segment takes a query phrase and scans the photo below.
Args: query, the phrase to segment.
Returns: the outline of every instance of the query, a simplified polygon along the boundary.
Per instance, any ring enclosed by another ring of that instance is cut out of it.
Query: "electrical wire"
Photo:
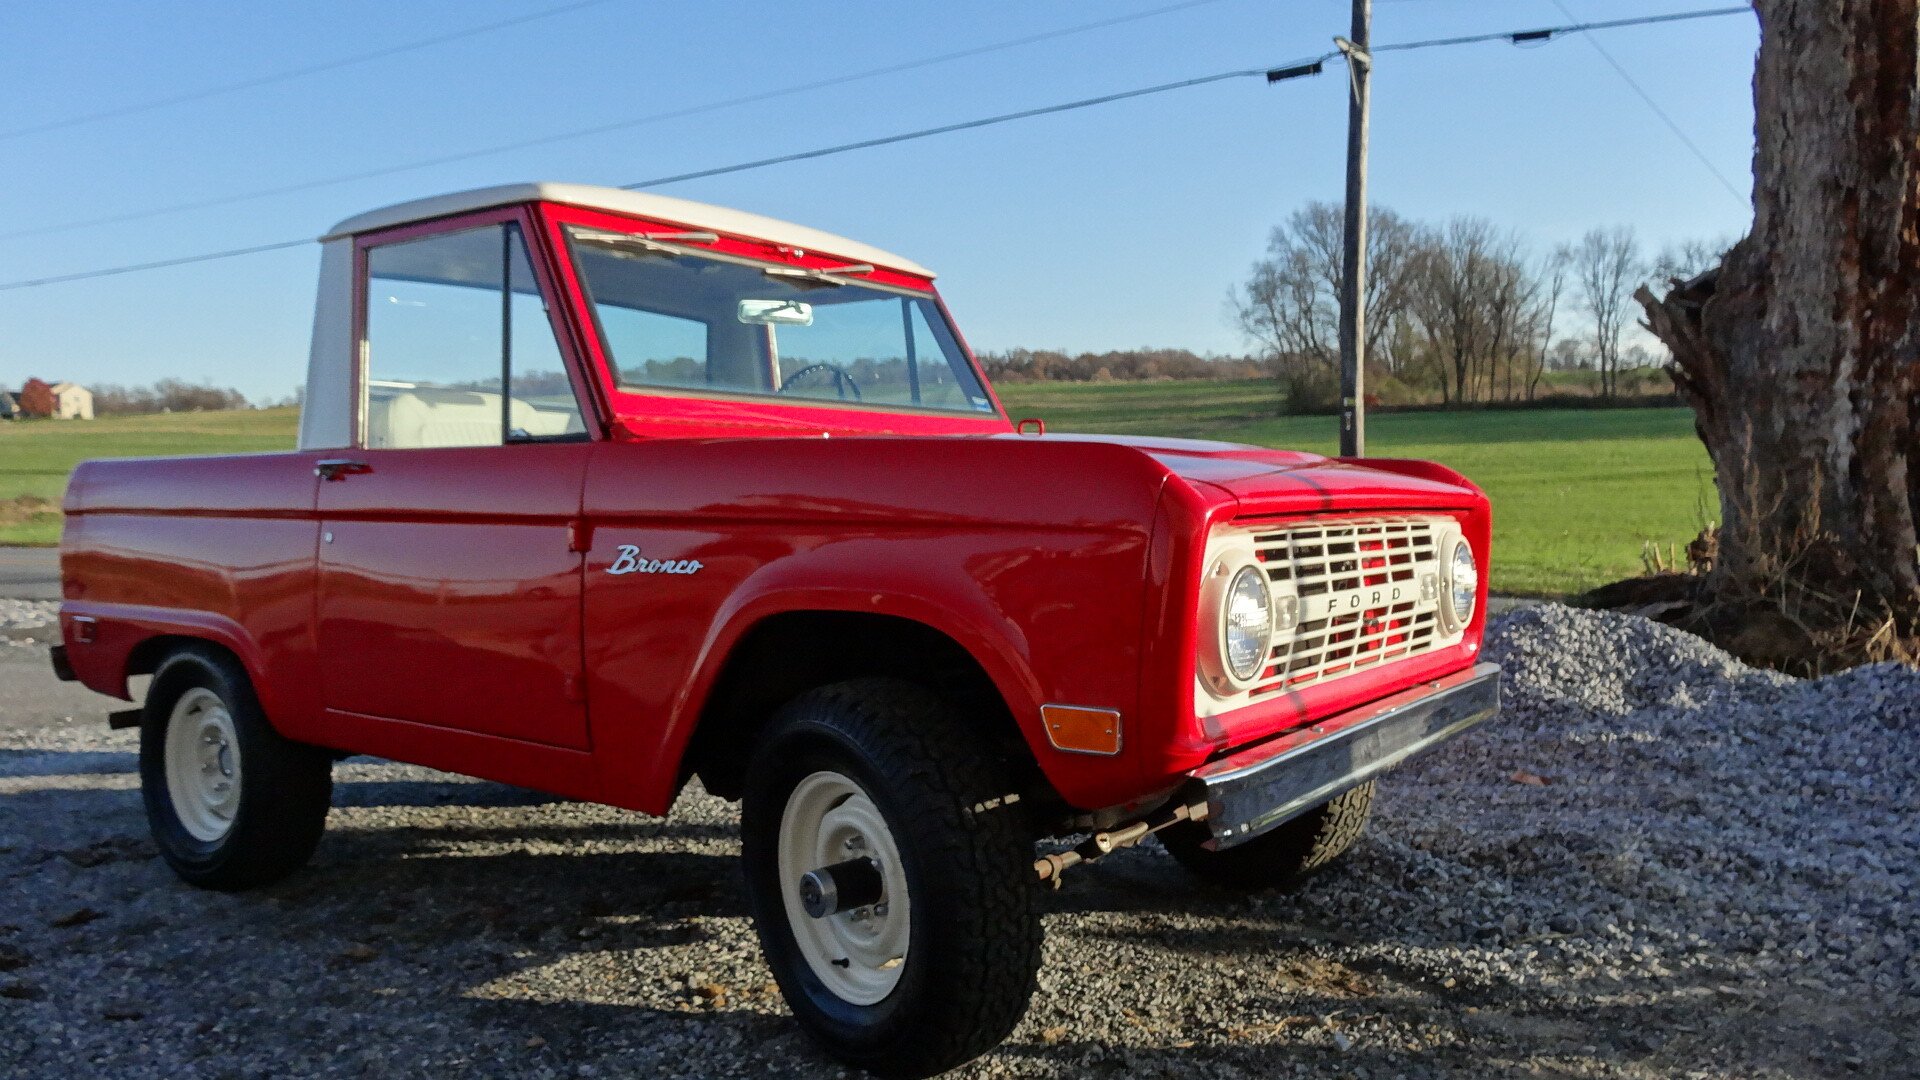
[[[888,145],[1044,115],[1066,112],[1127,99],[1147,96],[1232,79],[1266,75],[1270,69],[1260,68],[1226,72],[972,120],[724,166],[671,175],[623,185],[624,189],[633,190],[757,169],[774,165],[835,155],[856,150]]]
[[[1506,40],[1514,44],[1524,40],[1600,30],[1652,25],[1752,13],[1749,6],[1728,6],[1723,7],[1599,21],[1576,22],[1569,25],[1433,39],[1397,44],[1375,45],[1370,49],[1370,53],[1408,51]],[[1568,17],[1577,20],[1581,18],[1554,1]]]
[[[175,105],[197,101],[241,90],[256,88],[448,43],[565,14],[606,3],[611,0],[578,0],[570,3],[475,27],[416,40],[320,63],[249,78],[172,96],[103,110],[0,132],[0,140],[8,140],[141,113]]]
[[[632,189],[751,170],[789,162],[812,159],[1039,116],[1060,113],[1239,78],[1266,77],[1271,73],[1296,70],[1340,55],[1336,52],[1269,68],[1235,70],[1015,112],[686,173],[623,185]],[[1547,34],[1557,34],[1746,13],[1748,8],[1715,9],[1505,33],[1402,43],[1374,47],[1371,52],[1406,51]],[[275,243],[47,277],[0,283],[1,292],[235,257],[290,248],[312,242],[306,238]]]
[[[346,174],[135,211],[0,231],[0,239],[12,239],[153,218],[177,213],[221,207],[258,199],[327,187],[626,130],[914,70],[1217,3],[1222,0],[1184,0],[1182,2],[841,75],[623,120]]]
[[[113,267],[17,281],[0,284],[0,291],[14,290],[165,268],[307,246],[315,241],[310,238],[299,239]]]
[[[1749,204],[1749,196],[1742,193],[1674,119],[1599,40],[1589,35],[1584,39],[1620,77],[1733,198],[1743,206]],[[1553,0],[1554,5],[1570,18],[1578,18],[1562,0]],[[1745,11],[1743,7],[1728,11]]]

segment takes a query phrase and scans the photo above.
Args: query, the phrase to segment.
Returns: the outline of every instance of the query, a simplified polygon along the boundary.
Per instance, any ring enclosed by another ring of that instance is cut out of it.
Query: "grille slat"
[[[1256,698],[1287,690],[1296,690],[1430,651],[1447,641],[1439,620],[1441,569],[1438,552],[1441,535],[1451,522],[1444,517],[1382,517],[1306,523],[1253,533],[1255,554],[1278,589],[1293,592],[1299,599],[1299,622],[1292,628],[1277,630],[1271,639],[1268,668],[1248,694]]]

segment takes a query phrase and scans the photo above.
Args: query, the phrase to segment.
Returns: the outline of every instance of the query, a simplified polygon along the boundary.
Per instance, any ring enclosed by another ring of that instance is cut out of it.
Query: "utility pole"
[[[1340,304],[1341,414],[1341,456],[1357,457],[1365,455],[1364,369],[1366,356],[1365,300],[1366,288],[1367,214],[1366,192],[1369,113],[1371,0],[1353,0],[1351,38],[1334,40],[1345,57],[1350,80],[1350,100],[1347,157],[1343,261]]]

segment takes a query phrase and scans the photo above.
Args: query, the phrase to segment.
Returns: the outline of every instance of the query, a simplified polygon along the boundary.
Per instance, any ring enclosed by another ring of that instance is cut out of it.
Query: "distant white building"
[[[54,419],[80,419],[89,420],[94,418],[94,404],[91,390],[74,383],[62,381],[52,385],[51,390],[55,400]]]

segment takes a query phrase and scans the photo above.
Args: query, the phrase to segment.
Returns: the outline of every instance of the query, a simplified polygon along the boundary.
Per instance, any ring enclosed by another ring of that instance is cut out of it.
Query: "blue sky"
[[[976,131],[657,189],[848,234],[931,265],[974,348],[1180,346],[1223,353],[1243,349],[1223,301],[1280,219],[1307,199],[1339,197],[1343,172],[1345,71],[1332,64],[1323,76],[1271,86],[1250,78]],[[329,177],[647,115],[1170,5],[1175,0],[1039,3],[671,3],[607,0],[503,30],[274,84],[0,142],[0,200],[12,231]],[[608,134],[203,210],[0,241],[0,282],[308,236],[355,212],[421,195],[529,178],[616,184],[1238,68],[1265,67],[1323,51],[1347,27],[1347,0],[1215,0],[1179,11],[913,71]],[[1548,246],[1598,225],[1633,224],[1646,242],[1739,235],[1750,216],[1587,42],[1572,37],[1528,49],[1498,43],[1382,57],[1374,82],[1373,198],[1412,216],[1486,215]],[[563,0],[343,0],[299,6],[223,0],[186,5],[103,0],[89,4],[6,4],[0,12],[0,131],[146,102],[562,6]],[[312,248],[0,294],[0,387],[34,376],[139,384],[170,375],[236,386],[254,398],[283,397],[302,379],[318,250]],[[1606,32],[1600,41],[1741,192],[1750,182],[1753,18],[1742,16]],[[1566,23],[1561,4],[1588,20],[1720,6],[1719,0],[1376,0],[1376,43]]]

